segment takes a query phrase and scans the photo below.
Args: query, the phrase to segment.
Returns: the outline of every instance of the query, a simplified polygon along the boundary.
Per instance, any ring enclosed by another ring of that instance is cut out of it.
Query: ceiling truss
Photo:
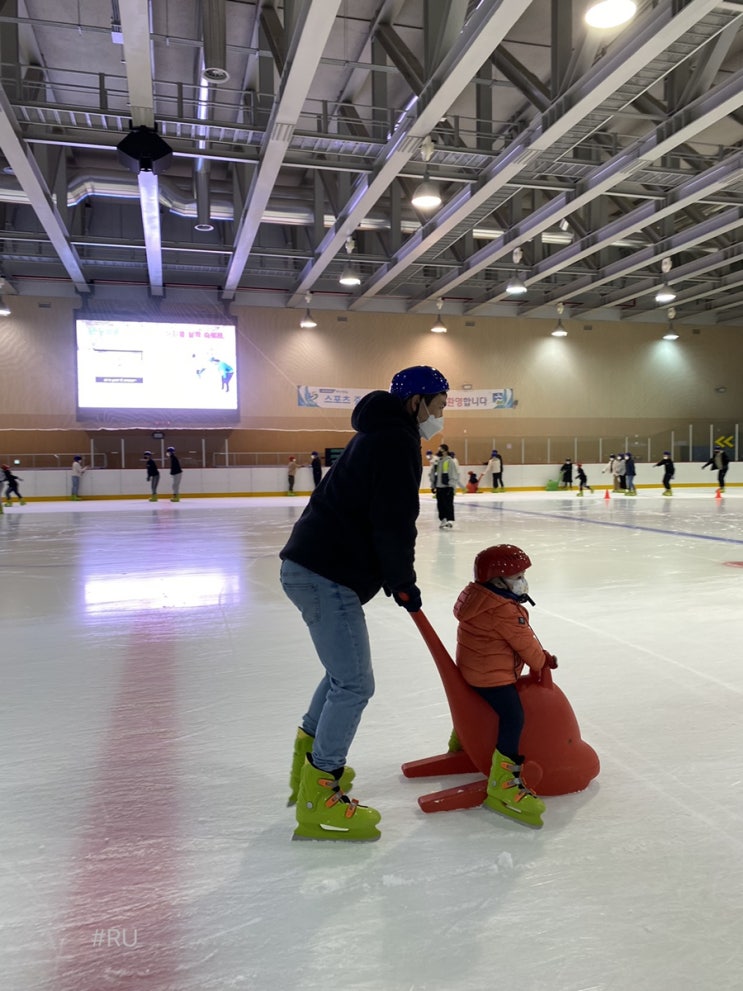
[[[609,34],[589,31],[581,18],[588,0],[377,0],[191,0],[115,0],[111,6],[80,0],[0,0],[0,208],[5,286],[41,293],[45,284],[94,297],[98,285],[140,286],[154,296],[193,286],[228,304],[285,306],[322,308],[398,312],[450,312],[479,316],[550,317],[563,302],[569,316],[665,320],[653,296],[663,280],[676,290],[676,320],[735,323],[743,318],[743,251],[738,246],[743,225],[743,0],[664,0],[642,3],[634,22]],[[117,162],[116,147],[131,127],[155,129],[174,152],[168,173],[131,175]],[[411,205],[412,193],[425,177],[439,184],[443,203],[428,214]],[[351,237],[361,284],[348,290],[337,283]],[[505,291],[514,275],[528,286],[525,298],[516,303]]]

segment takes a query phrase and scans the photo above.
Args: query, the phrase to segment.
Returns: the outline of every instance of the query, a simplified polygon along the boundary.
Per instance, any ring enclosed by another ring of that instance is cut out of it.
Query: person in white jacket
[[[456,461],[451,455],[447,445],[441,444],[430,470],[430,482],[436,498],[440,529],[452,528],[454,524],[454,495],[459,483],[458,466]]]
[[[503,463],[502,458],[497,450],[493,449],[484,473],[492,472],[492,489],[494,493],[499,488],[503,489],[504,485],[502,476],[503,470]]]
[[[88,466],[83,466],[81,456],[76,455],[73,460],[72,467],[71,498],[72,501],[79,501],[80,497],[79,493],[80,483],[83,473],[88,470]]]
[[[601,469],[602,473],[607,473],[612,476],[613,483],[615,492],[617,489],[617,481],[614,475],[614,466],[616,455],[614,454],[610,454],[609,459],[605,467]]]

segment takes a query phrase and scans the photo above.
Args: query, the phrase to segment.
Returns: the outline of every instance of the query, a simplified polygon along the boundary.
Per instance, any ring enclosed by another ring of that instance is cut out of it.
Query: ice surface
[[[489,543],[516,542],[531,555],[532,623],[543,644],[560,657],[555,679],[570,699],[585,738],[602,758],[602,774],[582,794],[547,799],[544,829],[532,832],[481,809],[424,816],[415,798],[462,779],[404,779],[399,764],[445,750],[451,723],[435,666],[408,614],[381,595],[366,608],[378,685],[352,749],[357,795],[382,811],[382,840],[366,845],[292,843],[293,812],[285,807],[292,736],[321,672],[302,621],[278,587],[278,551],[305,501],[299,498],[32,504],[2,517],[1,682],[0,986],[11,991],[236,991],[343,988],[370,991],[513,988],[523,991],[730,991],[741,987],[743,896],[742,690],[743,569],[726,565],[743,561],[743,496],[685,492],[664,500],[657,489],[633,499],[544,495],[459,496],[455,530],[438,531],[433,500],[423,495],[417,561],[426,614],[451,649],[456,632],[451,606],[471,574],[473,556]]]

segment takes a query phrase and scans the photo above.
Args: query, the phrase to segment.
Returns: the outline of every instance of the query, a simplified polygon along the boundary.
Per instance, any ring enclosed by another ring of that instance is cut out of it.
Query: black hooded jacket
[[[363,397],[352,412],[352,425],[357,432],[312,495],[280,555],[328,579],[354,590],[363,604],[368,601],[384,586],[391,590],[403,589],[415,582],[414,558],[421,472],[420,437],[415,420],[405,410],[401,400],[387,392],[375,391]]]

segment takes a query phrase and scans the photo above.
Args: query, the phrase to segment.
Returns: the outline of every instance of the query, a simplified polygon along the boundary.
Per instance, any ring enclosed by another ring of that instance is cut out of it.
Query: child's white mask
[[[517,596],[527,595],[529,590],[528,582],[524,576],[516,579],[503,578],[509,590]]]

